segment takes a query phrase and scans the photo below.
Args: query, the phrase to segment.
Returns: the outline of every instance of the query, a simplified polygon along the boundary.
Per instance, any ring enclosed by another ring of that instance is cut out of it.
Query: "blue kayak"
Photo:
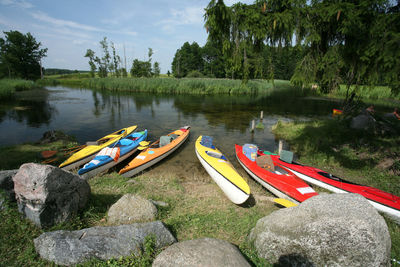
[[[77,173],[83,178],[88,179],[94,176],[99,173],[109,169],[130,156],[136,151],[138,146],[140,142],[146,140],[147,136],[147,130],[144,131],[132,133],[121,139],[117,142],[104,148],[89,162],[82,167]]]

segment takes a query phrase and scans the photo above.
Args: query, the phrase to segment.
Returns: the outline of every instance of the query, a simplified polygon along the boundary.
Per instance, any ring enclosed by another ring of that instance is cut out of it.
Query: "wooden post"
[[[283,148],[283,141],[281,140],[279,140],[278,154],[280,155]]]
[[[260,118],[262,121],[263,117],[263,111],[261,111]]]
[[[254,132],[255,126],[255,120],[252,120],[252,122],[251,131]]]

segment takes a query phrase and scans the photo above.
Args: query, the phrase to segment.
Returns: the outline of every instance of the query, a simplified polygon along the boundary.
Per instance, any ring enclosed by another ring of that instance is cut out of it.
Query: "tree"
[[[116,54],[116,50],[113,42],[111,42],[111,46],[113,55],[113,59],[112,70],[114,71],[114,75],[117,77],[120,77],[121,75],[121,69],[119,67],[121,63],[121,59],[119,55]]]
[[[203,65],[202,52],[200,47],[195,41],[191,44],[185,42],[181,48],[176,51],[172,64],[172,73],[177,77],[185,77],[190,71],[195,70],[199,71],[199,72],[203,71]]]
[[[134,59],[131,70],[130,72],[132,77],[150,77],[151,75],[151,65],[149,61],[143,61],[136,59]]]
[[[212,40],[208,40],[207,42],[202,49],[202,54],[203,66],[203,74],[209,77],[225,78],[226,77],[225,72],[225,64],[224,57],[221,50],[217,48],[217,45]]]
[[[0,77],[32,79],[38,79],[41,75],[41,59],[46,56],[48,48],[41,48],[41,43],[36,41],[36,39],[28,32],[27,34],[23,34],[18,31],[10,31],[8,32],[3,32],[6,39],[0,38]]]
[[[153,76],[158,77],[159,77],[160,73],[160,69],[159,64],[158,62],[154,62],[153,67]]]
[[[130,73],[131,73],[131,76],[136,77],[149,77],[153,76],[151,63],[153,52],[152,48],[148,48],[148,59],[147,61],[143,61],[136,59],[134,59]]]
[[[208,42],[213,42],[220,54],[224,56],[225,73],[233,78],[241,78],[245,80],[252,77],[267,77],[286,76],[293,71],[294,67],[287,56],[293,52],[300,51],[299,57],[294,57],[297,64],[291,79],[294,84],[304,86],[317,82],[324,93],[339,87],[339,83],[345,82],[349,91],[351,85],[367,84],[372,85],[380,83],[390,85],[394,92],[400,92],[400,52],[399,48],[400,34],[400,2],[385,0],[344,1],[332,0],[327,1],[315,0],[256,0],[254,4],[248,5],[237,3],[230,7],[225,6],[223,0],[211,0],[205,11],[205,26],[208,33]],[[261,53],[265,59],[260,60]],[[295,46],[291,45],[295,38]],[[265,46],[270,47],[263,51]]]
[[[93,50],[89,49],[87,49],[86,55],[84,56],[89,58],[90,72],[91,77],[95,77],[95,73],[97,68],[95,62],[95,52]]]
[[[111,56],[110,55],[108,49],[107,37],[103,37],[105,38],[101,41],[100,42],[101,47],[103,51],[103,56],[100,60],[98,57],[96,61],[97,61],[99,65],[99,76],[103,78],[106,77],[107,77],[109,71],[110,65]]]

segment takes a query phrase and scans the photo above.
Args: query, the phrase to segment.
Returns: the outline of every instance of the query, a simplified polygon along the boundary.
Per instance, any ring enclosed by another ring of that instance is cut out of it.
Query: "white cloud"
[[[163,30],[170,33],[175,31],[177,26],[190,25],[201,25],[204,23],[203,20],[204,7],[187,7],[183,9],[170,9],[170,17],[161,21],[156,23],[157,26],[161,26]]]
[[[47,15],[46,13],[42,12],[31,12],[31,14],[35,19],[52,24],[52,25],[62,27],[67,27],[79,29],[89,31],[99,31],[97,32],[103,31],[102,29],[95,27],[78,23],[71,21],[54,18]]]
[[[33,7],[33,4],[27,1],[21,0],[0,0],[0,4],[4,5],[13,6],[20,7],[18,8],[28,9]]]
[[[31,12],[32,17],[38,20],[43,22],[48,23],[54,27],[56,27],[52,30],[64,32],[65,30],[67,34],[76,35],[79,37],[88,38],[90,37],[88,35],[81,32],[77,32],[76,29],[83,31],[94,32],[103,32],[121,34],[133,36],[137,36],[137,32],[126,29],[120,30],[109,30],[79,23],[73,21],[60,19],[55,18],[50,16],[43,12]]]

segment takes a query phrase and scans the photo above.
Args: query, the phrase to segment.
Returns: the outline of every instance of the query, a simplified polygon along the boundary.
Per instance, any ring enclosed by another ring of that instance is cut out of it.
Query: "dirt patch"
[[[383,158],[385,159],[381,160],[377,166],[378,168],[386,170],[390,169],[393,165],[395,161],[393,158]]]

